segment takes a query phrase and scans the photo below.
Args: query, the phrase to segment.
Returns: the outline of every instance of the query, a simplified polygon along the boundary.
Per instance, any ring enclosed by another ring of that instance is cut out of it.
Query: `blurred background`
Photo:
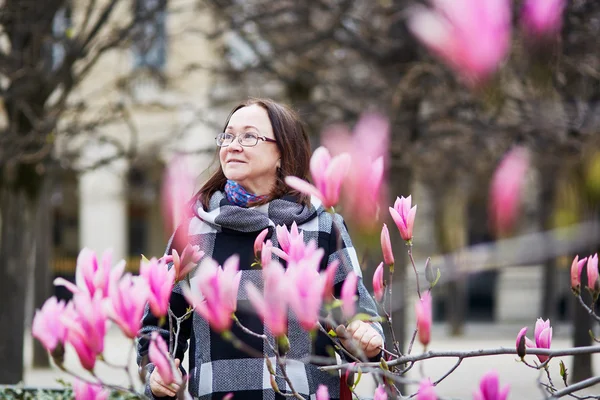
[[[390,206],[398,195],[410,195],[418,207],[413,251],[420,271],[430,255],[444,277],[434,292],[434,316],[449,337],[460,337],[474,324],[501,330],[508,325],[506,337],[513,339],[521,326],[532,326],[538,316],[563,324],[571,345],[590,345],[591,322],[570,291],[569,269],[575,253],[584,257],[597,251],[600,181],[600,3],[592,0],[569,0],[549,35],[534,36],[522,24],[523,1],[505,1],[511,6],[509,48],[487,77],[474,80],[452,57],[430,49],[412,33],[411,20],[415,9],[432,3],[416,0],[77,0],[0,0],[0,327],[0,384],[15,384],[23,380],[23,349],[34,310],[53,294],[66,299],[69,294],[50,284],[55,276],[73,279],[77,253],[85,246],[100,252],[112,247],[115,261],[124,257],[135,273],[141,255],[162,256],[167,238],[159,202],[165,165],[175,157],[188,160],[199,187],[214,165],[215,139],[233,105],[250,96],[268,97],[291,105],[306,120],[314,147],[320,144],[320,133],[328,124],[342,122],[352,127],[363,111],[376,111],[390,118],[390,151],[386,166]],[[520,213],[510,231],[498,236],[488,220],[490,181],[502,157],[517,145],[528,149],[530,161],[519,198]],[[397,256],[395,319],[402,343],[411,332],[415,280],[398,231],[390,229]],[[476,23],[463,43],[451,43],[455,58],[481,44],[491,51],[495,41],[478,44]],[[592,356],[578,356],[570,367],[573,381],[592,376]],[[382,256],[373,252],[364,258],[366,285]],[[48,366],[47,354],[36,344],[27,365]],[[456,2],[468,8],[470,1]]]

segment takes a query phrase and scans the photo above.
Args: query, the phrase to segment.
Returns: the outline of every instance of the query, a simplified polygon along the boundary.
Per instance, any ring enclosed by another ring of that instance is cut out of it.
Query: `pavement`
[[[481,377],[490,370],[497,370],[501,386],[510,385],[509,400],[532,399],[543,399],[538,380],[541,376],[540,372],[529,368],[518,361],[516,356],[506,355],[478,357],[464,359],[457,369],[436,387],[436,392],[439,397],[445,399],[470,399]],[[448,336],[446,324],[434,324],[432,331],[432,339],[428,351],[489,349],[501,347],[514,348],[516,336],[522,325],[513,324],[469,323],[461,337]],[[128,365],[132,372],[134,385],[142,385],[136,375],[135,352],[131,350],[132,343],[114,327],[109,331],[105,347],[105,359],[115,365],[123,366]],[[73,377],[55,368],[35,369],[31,367],[31,341],[26,339],[26,367],[24,385],[48,388],[61,387],[58,378],[71,383]],[[413,382],[418,382],[423,376],[430,377],[434,382],[451,369],[456,362],[456,358],[436,358],[417,363],[407,376]],[[127,385],[129,381],[124,369],[111,368],[99,363],[96,369],[96,374],[112,384]],[[570,332],[571,327],[567,325],[553,325],[552,349],[571,348]],[[359,396],[372,397],[375,387],[373,378],[365,373],[357,390]],[[80,366],[74,351],[68,347],[65,364],[72,372],[89,376]],[[550,364],[550,374],[553,381],[560,390],[563,386],[559,373],[559,359],[553,359]],[[600,384],[578,393],[582,395],[600,395]],[[600,374],[600,355],[592,355],[594,374]],[[406,393],[413,394],[417,388],[417,384],[408,384]],[[569,371],[572,367],[572,357],[562,357]],[[416,342],[412,354],[418,354],[424,349]],[[536,359],[534,355],[525,357],[531,364]],[[529,326],[529,332],[532,339],[533,326]],[[545,375],[540,380],[547,382]]]

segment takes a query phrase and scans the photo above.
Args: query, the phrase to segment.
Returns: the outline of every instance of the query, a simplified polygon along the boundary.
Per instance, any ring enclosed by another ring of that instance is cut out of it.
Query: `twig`
[[[416,338],[416,336],[418,332],[418,328],[415,328],[410,342],[409,345],[407,352],[408,355],[410,355],[413,346]]]
[[[459,358],[453,367],[445,374],[440,378],[434,382],[433,383],[434,386],[436,386],[442,381],[446,378],[459,367],[463,360],[463,358]]]
[[[581,294],[580,294],[576,296],[579,302],[588,312],[590,316],[594,318],[597,322],[600,322],[600,316],[599,316],[595,313],[593,309],[586,305],[581,296]]]
[[[421,354],[403,356],[389,362],[388,365],[391,366],[435,358],[449,358],[451,357],[466,358],[495,355],[517,355],[515,348],[502,348],[473,350],[469,351],[428,351]],[[550,357],[555,357],[585,354],[591,354],[600,353],[600,346],[586,346],[584,347],[578,347],[556,350],[544,349],[536,348],[527,350],[527,354],[536,355],[546,355]],[[341,364],[334,366],[325,366],[320,368],[325,371],[330,370],[334,370],[342,368],[346,368],[351,364]],[[379,363],[369,362],[359,365],[362,367],[377,367]]]
[[[417,293],[420,300],[421,296],[419,278],[415,263],[412,253],[412,244],[408,244],[408,254],[412,264],[416,279]]]
[[[550,399],[557,399],[566,395],[568,395],[574,392],[594,385],[600,382],[600,376],[596,376],[566,387],[566,388],[559,390],[554,393]]]

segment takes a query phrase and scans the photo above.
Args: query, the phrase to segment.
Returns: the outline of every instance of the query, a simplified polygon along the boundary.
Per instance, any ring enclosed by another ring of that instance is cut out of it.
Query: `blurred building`
[[[189,1],[134,0],[115,13],[123,18],[134,17],[143,18],[127,48],[111,51],[102,56],[71,98],[75,112],[66,116],[65,125],[73,126],[73,118],[98,127],[71,140],[67,132],[58,143],[58,155],[78,154],[75,164],[65,165],[51,195],[54,213],[53,230],[54,269],[59,274],[70,274],[74,269],[76,256],[81,248],[88,247],[99,252],[109,248],[113,250],[115,260],[127,258],[129,268],[137,268],[141,253],[149,257],[162,255],[168,237],[162,225],[159,199],[164,167],[172,157],[187,157],[199,178],[211,163],[217,129],[211,121],[222,119],[222,112],[208,106],[212,82],[210,71],[197,65],[208,66],[216,56],[213,46],[198,32],[208,30],[212,24],[211,16],[196,11]],[[77,2],[73,2],[73,7],[57,14],[54,21],[57,29],[62,31],[80,16],[82,10],[77,10]],[[59,43],[53,46],[52,55],[56,60],[64,55]],[[125,151],[129,157],[115,157]],[[72,169],[85,171],[77,175]]]

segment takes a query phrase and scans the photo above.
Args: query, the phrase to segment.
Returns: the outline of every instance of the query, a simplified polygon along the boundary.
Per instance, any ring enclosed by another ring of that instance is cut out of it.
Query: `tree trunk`
[[[542,230],[549,230],[552,226],[552,218],[554,209],[554,205],[556,186],[556,178],[557,173],[556,168],[549,166],[541,166],[540,170],[541,174],[540,185],[540,189],[538,196],[539,223]],[[556,262],[556,258],[549,258],[544,262],[543,269],[543,281],[541,305],[541,317],[545,319],[555,320],[557,316],[557,296],[556,283],[557,277]],[[553,239],[549,238],[545,245],[549,250],[554,247]]]
[[[572,300],[574,303],[573,322],[573,347],[579,347],[588,346],[592,343],[589,335],[589,331],[592,327],[592,321],[586,310],[580,305],[577,299],[573,295]],[[591,354],[574,355],[571,378],[571,383],[576,383],[593,376],[592,361]],[[591,302],[591,297],[586,288],[580,291],[584,302],[589,305]],[[587,287],[587,278],[586,267],[582,270],[581,279],[581,288]]]
[[[14,191],[3,189],[0,193],[0,211],[2,216],[0,238],[0,304],[4,305],[0,309],[0,353],[2,357],[2,368],[0,368],[0,384],[17,384],[22,380],[24,364],[24,335],[25,291],[29,270],[27,265],[29,260],[28,253],[32,245],[31,235],[32,207],[23,191]]]
[[[52,180],[48,177],[44,181],[37,207],[35,239],[35,261],[32,274],[33,280],[32,284],[33,292],[33,308],[37,309],[41,308],[45,301],[52,296],[52,275],[51,262],[52,256],[51,251],[52,247],[51,210],[50,196],[52,189]],[[36,368],[44,368],[50,366],[48,354],[45,349],[37,339],[33,338],[33,356],[32,365]]]

